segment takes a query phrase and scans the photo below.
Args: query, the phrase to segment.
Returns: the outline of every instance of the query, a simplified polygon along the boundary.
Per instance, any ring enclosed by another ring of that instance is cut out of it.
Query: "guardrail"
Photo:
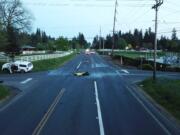
[[[74,52],[72,51],[67,51],[69,52],[65,52],[50,54],[46,54],[36,55],[22,56],[16,56],[14,60],[17,61],[17,60],[24,61],[32,61],[30,62],[35,61],[49,59],[57,58],[66,56]],[[10,62],[11,60],[11,58],[7,57],[3,56],[5,57],[0,57],[0,61],[5,62]]]

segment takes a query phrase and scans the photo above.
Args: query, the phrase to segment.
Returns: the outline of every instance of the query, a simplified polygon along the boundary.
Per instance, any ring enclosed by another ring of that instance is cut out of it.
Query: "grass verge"
[[[70,54],[70,55],[59,58],[50,59],[37,61],[32,62],[34,66],[33,71],[43,71],[55,69],[59,67],[65,63],[66,62],[72,59],[76,54],[74,53],[72,54]]]
[[[10,93],[8,88],[2,85],[0,85],[0,100],[1,100],[7,97]]]
[[[152,78],[145,80],[142,82],[140,84],[145,92],[147,92],[155,101],[161,105],[166,109],[179,120],[180,120],[180,80],[172,80],[164,78],[158,78],[156,82],[151,79]]]

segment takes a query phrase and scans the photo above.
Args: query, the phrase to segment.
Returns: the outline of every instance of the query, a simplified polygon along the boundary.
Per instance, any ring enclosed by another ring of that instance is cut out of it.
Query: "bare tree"
[[[13,27],[18,30],[29,30],[31,25],[32,16],[23,6],[23,5],[20,0],[0,0],[0,16],[2,23],[5,28],[12,27]]]
[[[7,40],[5,32],[2,27],[1,20],[0,22],[0,51],[4,51],[4,47],[5,48],[7,44]]]
[[[13,58],[16,53],[17,53],[20,48],[18,42],[18,37],[17,37],[19,32],[22,31],[30,30],[31,26],[32,16],[23,6],[23,5],[20,0],[0,0],[0,21],[7,34],[7,36],[8,44],[6,48],[6,51],[9,55],[10,53]]]

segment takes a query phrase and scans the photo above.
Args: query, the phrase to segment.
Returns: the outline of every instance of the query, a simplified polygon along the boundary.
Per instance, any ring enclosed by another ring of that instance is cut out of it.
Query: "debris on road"
[[[73,76],[80,76],[78,77],[83,76],[88,76],[90,74],[87,72],[77,72],[73,74],[75,75]]]

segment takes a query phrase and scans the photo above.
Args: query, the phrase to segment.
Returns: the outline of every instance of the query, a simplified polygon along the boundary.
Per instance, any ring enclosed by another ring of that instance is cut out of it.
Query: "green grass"
[[[116,55],[122,56],[135,59],[138,58],[142,57],[147,58],[145,57],[152,58],[153,57],[153,53],[151,52],[136,52],[126,51],[122,51],[115,54]],[[158,57],[164,56],[166,54],[163,52],[159,52],[157,53]]]
[[[7,97],[10,93],[8,88],[2,85],[0,85],[0,100],[1,100]]]
[[[5,62],[0,62],[0,74],[4,72],[1,70],[2,66]]]
[[[144,80],[141,84],[143,88],[143,90],[147,92],[154,100],[165,108],[178,119],[180,120],[180,80],[172,80],[164,78],[158,78],[156,82],[151,79]]]
[[[55,69],[61,66],[66,62],[72,59],[76,54],[74,53],[70,55],[64,57],[51,59],[45,60],[36,61],[32,62],[34,66],[33,71],[43,71]]]
[[[59,67],[65,63],[66,62],[72,59],[76,54],[77,53],[72,53],[74,54],[71,54],[67,56],[59,58],[49,59],[45,60],[41,60],[32,62],[34,66],[34,67],[33,71],[37,72],[38,71],[45,71],[55,69]],[[2,67],[2,65],[6,62],[0,62],[0,67]],[[3,72],[0,68],[0,74],[4,74],[6,72]]]

